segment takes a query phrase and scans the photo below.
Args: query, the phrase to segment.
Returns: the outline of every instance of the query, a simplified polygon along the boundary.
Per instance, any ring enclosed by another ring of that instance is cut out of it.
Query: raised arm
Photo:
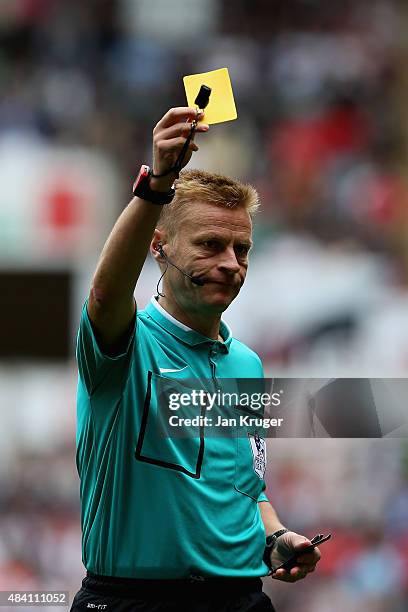
[[[88,302],[88,313],[101,345],[106,352],[113,353],[119,350],[127,334],[135,312],[134,291],[148,251],[152,236],[161,212],[161,206],[136,197],[134,197],[117,220],[103,248],[93,279]],[[190,131],[189,122],[196,117],[196,109],[188,107],[177,107],[169,110],[153,129],[153,174],[163,174],[174,165]],[[160,178],[151,178],[150,190],[168,193],[176,176],[172,173]],[[183,162],[184,167],[191,158],[192,152],[199,149],[192,140]],[[196,132],[206,131],[208,127],[203,124],[198,124]]]

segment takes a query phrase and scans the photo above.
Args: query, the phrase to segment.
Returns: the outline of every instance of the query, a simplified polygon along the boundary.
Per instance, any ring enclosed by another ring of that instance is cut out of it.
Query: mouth
[[[233,289],[235,288],[239,288],[240,285],[237,283],[225,282],[221,281],[209,280],[207,282],[209,285],[210,283],[219,285],[224,287],[228,287]]]

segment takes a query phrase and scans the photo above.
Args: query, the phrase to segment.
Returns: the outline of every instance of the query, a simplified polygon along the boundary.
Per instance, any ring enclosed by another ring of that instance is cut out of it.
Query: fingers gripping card
[[[211,88],[211,93],[208,104],[204,111],[204,116],[202,121],[208,124],[213,124],[237,119],[237,114],[229,73],[227,68],[221,68],[221,69],[199,74],[190,75],[183,78],[188,104],[191,108],[195,106],[194,102],[202,85],[205,85]]]

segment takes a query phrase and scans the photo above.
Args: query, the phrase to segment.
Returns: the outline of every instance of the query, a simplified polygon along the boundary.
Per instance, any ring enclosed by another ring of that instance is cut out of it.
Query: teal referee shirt
[[[262,378],[263,372],[260,359],[252,350],[234,338],[226,324],[221,321],[220,332],[224,342],[209,339],[174,319],[153,298],[145,310],[138,312],[134,330],[124,353],[112,358],[102,353],[95,338],[85,304],[78,333],[77,356],[79,371],[77,410],[77,450],[76,459],[80,483],[83,564],[93,573],[119,577],[148,578],[187,578],[191,575],[241,577],[265,576],[268,571],[262,559],[265,542],[265,533],[257,501],[267,500],[264,481],[254,470],[254,458],[248,437],[178,439],[158,437],[155,427],[157,412],[152,385],[160,378],[196,377],[201,378]]]

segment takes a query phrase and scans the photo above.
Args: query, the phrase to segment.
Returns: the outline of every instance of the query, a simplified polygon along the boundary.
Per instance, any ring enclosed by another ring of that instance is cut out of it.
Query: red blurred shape
[[[58,229],[66,229],[79,224],[81,217],[81,209],[82,199],[81,195],[70,186],[62,183],[58,183],[51,187],[45,197],[46,209],[45,218],[47,223]]]
[[[52,6],[55,2],[55,0],[19,0],[19,6],[18,6],[21,17],[28,21],[34,21],[38,20],[50,12]]]
[[[282,122],[278,128],[272,133],[269,145],[269,153],[273,160],[278,159],[295,166],[306,164],[312,165],[324,163],[334,155],[363,149],[368,145],[370,137],[370,128],[366,118],[358,109],[338,107],[329,110],[317,117],[289,120]]]

